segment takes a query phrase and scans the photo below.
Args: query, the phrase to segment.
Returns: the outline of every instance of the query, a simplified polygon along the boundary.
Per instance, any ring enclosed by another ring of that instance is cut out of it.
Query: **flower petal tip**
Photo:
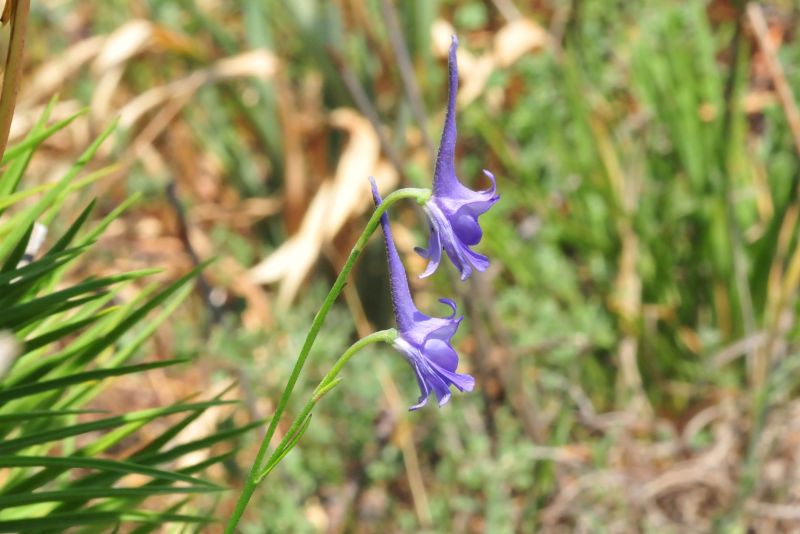
[[[437,269],[440,262],[439,260],[433,261],[435,260],[431,259],[425,271],[418,276],[421,279],[427,278],[433,274]],[[425,255],[423,258],[427,258]]]
[[[440,302],[450,307],[452,311],[451,315],[446,319],[452,319],[455,315],[457,311],[457,307],[455,302],[452,300],[448,298],[440,298],[439,301]],[[460,321],[461,319],[462,318],[457,319]]]
[[[465,379],[461,385],[463,391],[469,392],[473,391],[475,384],[475,378],[471,375],[465,374],[461,376]]]
[[[491,193],[491,195],[497,199],[499,199],[499,196],[495,194],[497,189],[496,184],[496,180],[494,174],[487,170],[488,169],[483,169],[482,171],[486,177],[490,180],[492,185],[491,188],[484,190],[483,193]]]
[[[409,407],[408,411],[416,411],[423,407],[427,404],[427,397],[420,397],[422,398],[418,399],[418,403]]]

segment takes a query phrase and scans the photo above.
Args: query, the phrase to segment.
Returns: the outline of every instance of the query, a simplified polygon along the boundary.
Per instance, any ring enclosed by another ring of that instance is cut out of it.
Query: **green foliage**
[[[52,102],[30,134],[6,152],[0,183],[0,237],[0,334],[5,341],[0,351],[0,470],[0,532],[54,532],[69,527],[83,527],[82,533],[129,523],[157,525],[168,522],[207,523],[213,519],[206,512],[181,513],[187,501],[179,496],[221,492],[223,488],[198,476],[202,470],[227,458],[232,451],[174,471],[171,463],[189,454],[206,450],[218,442],[231,441],[251,427],[237,428],[175,446],[171,441],[206,410],[229,403],[218,398],[206,402],[186,401],[174,405],[113,415],[87,409],[113,378],[186,363],[184,359],[131,363],[149,336],[188,297],[198,268],[161,289],[153,283],[130,302],[119,301],[119,290],[157,271],[145,270],[73,281],[68,269],[90,249],[101,232],[128,203],[92,227],[89,221],[94,204],[93,200],[60,235],[51,236],[61,223],[58,216],[71,191],[87,186],[101,174],[77,178],[114,127],[107,128],[56,184],[19,191],[29,161],[40,143],[72,121],[75,117],[47,126]],[[164,434],[121,459],[110,452],[149,423],[170,417]],[[43,250],[29,250],[39,224],[51,228],[50,247]],[[152,505],[168,496],[176,506]],[[159,498],[140,508],[151,496]]]
[[[446,265],[434,278],[438,288],[415,294],[425,312],[435,297],[454,294],[477,309],[456,337],[467,370],[479,376],[476,394],[458,395],[441,412],[432,407],[409,416],[402,411],[416,395],[412,374],[391,349],[367,349],[344,371],[345,383],[326,397],[298,447],[278,466],[250,511],[248,532],[312,532],[341,511],[344,530],[462,532],[537,531],[557,496],[576,491],[560,519],[565,530],[686,531],[663,519],[677,508],[669,498],[639,506],[623,488],[605,486],[600,476],[614,472],[639,489],[638,476],[660,473],[695,459],[718,442],[711,424],[682,440],[687,420],[711,407],[729,416],[736,438],[724,464],[733,473],[727,488],[692,510],[705,518],[745,509],[727,500],[736,489],[750,432],[757,437],[759,413],[793,409],[786,401],[798,393],[797,321],[779,329],[779,317],[796,315],[795,291],[787,274],[796,256],[798,159],[782,106],[769,101],[753,113],[740,104],[758,75],[759,90],[771,83],[750,64],[752,38],[746,34],[734,64],[734,24],[724,14],[730,2],[682,1],[480,2],[476,0],[394,2],[428,115],[428,124],[414,124],[377,0],[361,3],[245,1],[240,11],[220,2],[208,7],[188,1],[143,3],[139,11],[168,29],[200,37],[197,56],[160,52],[132,60],[126,88],[134,95],[203,63],[262,46],[282,59],[282,79],[309,109],[299,122],[354,103],[329,52],[341,54],[373,104],[411,186],[429,184],[431,162],[419,156],[417,128],[438,136],[445,97],[445,62],[432,54],[432,27],[438,18],[453,22],[463,50],[478,57],[490,51],[511,7],[555,33],[550,48],[531,52],[492,73],[486,90],[459,113],[458,175],[473,187],[483,167],[497,175],[501,201],[481,219],[485,234],[479,247],[494,263],[477,287],[450,282]],[[199,147],[210,154],[242,197],[282,193],[287,164],[279,105],[271,82],[249,80],[203,88],[181,114]],[[248,380],[255,398],[278,399],[309,323],[323,298],[331,268],[324,262],[291,310],[277,312],[272,329],[244,331],[231,313],[210,334],[209,350]],[[128,282],[103,279],[90,295],[78,293],[68,319],[24,333],[31,351],[83,331],[104,335],[115,289]],[[355,336],[352,318],[343,305],[332,311],[296,393],[300,400]],[[287,239],[284,217],[261,220],[254,235],[235,240],[222,228],[212,231],[215,249],[248,265]],[[391,327],[380,245],[358,265],[358,292],[372,327]],[[342,135],[313,124],[301,148],[314,181],[326,174],[343,144]],[[753,372],[757,354],[717,357],[741,341],[763,335],[788,348],[786,357],[774,362],[768,381]],[[18,272],[24,281],[61,269],[84,251],[77,240]],[[111,0],[92,7],[96,33],[109,33],[132,18],[125,1]],[[800,87],[800,44],[791,36],[779,48],[790,87]],[[19,362],[18,377],[41,376],[73,355],[60,347],[50,360]],[[191,318],[178,317],[187,353],[198,352],[207,332]],[[131,182],[151,196],[161,190],[157,178],[134,167]],[[410,212],[394,214],[419,245],[428,237]],[[18,239],[5,247],[10,259],[35,218],[19,215]],[[624,374],[621,355],[628,346],[640,384]],[[26,330],[39,322],[35,306],[25,317],[6,316]],[[29,410],[31,422],[73,406]],[[36,196],[64,187],[55,197],[81,184],[80,180],[36,190]],[[763,490],[764,501],[791,493],[790,486]],[[0,198],[2,209],[31,196],[23,192]],[[18,155],[7,168],[16,181],[24,168]],[[77,337],[74,350],[89,344]],[[411,482],[421,476],[423,492]]]
[[[464,531],[455,518],[468,516],[480,524],[530,526],[539,521],[566,468],[547,454],[580,443],[595,470],[607,469],[615,438],[587,425],[585,413],[628,411],[639,388],[650,409],[679,427],[688,415],[734,390],[749,402],[749,386],[766,387],[740,359],[722,366],[713,358],[719,351],[774,324],[776,287],[769,288],[770,269],[787,266],[787,252],[781,253],[777,235],[796,199],[797,160],[782,113],[775,105],[763,110],[766,127],[753,136],[741,101],[750,75],[747,40],[740,42],[739,64],[731,64],[733,24],[709,22],[706,2],[607,2],[597,0],[575,3],[557,53],[531,53],[491,77],[490,85],[503,99],[478,99],[459,113],[459,173],[469,185],[484,167],[498,174],[501,200],[484,218],[483,251],[501,266],[492,284],[493,302],[482,302],[463,291],[480,308],[491,308],[497,325],[463,324],[461,334],[475,369],[503,355],[500,369],[479,375],[478,388],[503,387],[502,399],[457,397],[443,410],[414,414],[414,442],[424,473],[427,509],[435,532]],[[300,445],[275,472],[276,479],[264,493],[263,516],[252,532],[311,529],[316,500],[339,485],[356,484],[386,498],[368,528],[383,529],[380,517],[406,532],[420,529],[419,497],[405,482],[410,471],[395,442],[376,444],[377,398],[382,398],[376,367],[389,365],[405,400],[414,398],[412,375],[388,350],[373,350],[358,357],[345,382],[317,414]],[[385,107],[378,106],[383,124],[396,125],[393,140],[402,154],[409,110],[392,63],[380,62],[362,27],[339,28],[341,13],[323,33],[312,12],[281,13],[272,29],[283,36],[272,49],[291,59],[297,79],[312,71],[325,78],[327,107],[350,102],[338,91],[340,74],[329,72],[323,46],[343,49],[366,91],[397,81]],[[443,109],[443,65],[430,57],[429,46],[413,48],[416,35],[430,36],[431,16],[420,25],[407,25],[417,78],[431,110]],[[480,2],[463,1],[444,6],[438,14],[455,22],[463,48],[480,55],[480,33],[473,43],[460,32],[491,24]],[[334,317],[318,347],[321,370],[346,344],[347,319]],[[302,332],[321,297],[312,291],[292,311],[302,319],[281,321],[290,341]],[[584,510],[586,524],[617,514],[632,514],[618,493],[605,496],[611,511]],[[622,374],[620,356],[626,343],[632,343],[641,385]],[[282,338],[266,345],[277,361],[291,360],[298,347]],[[271,367],[265,374],[267,395],[275,397],[288,370]],[[775,216],[758,207],[758,174],[764,174]],[[402,21],[419,21],[421,1],[397,3]],[[493,354],[474,349],[478,330],[491,337]],[[376,15],[368,28],[387,49],[383,21]],[[545,427],[539,437],[524,425],[528,416]],[[366,303],[382,292],[374,283],[361,295]],[[783,377],[782,392],[797,391],[797,380]],[[656,446],[666,437],[655,433],[642,438]],[[444,275],[437,275],[444,293],[454,292]],[[798,43],[789,43],[782,51],[797,55]],[[371,320],[382,312],[367,310]]]

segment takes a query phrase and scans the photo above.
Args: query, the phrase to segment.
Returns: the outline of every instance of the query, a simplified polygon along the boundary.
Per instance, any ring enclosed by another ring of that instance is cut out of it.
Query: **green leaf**
[[[264,421],[257,421],[241,427],[215,433],[207,437],[176,446],[169,450],[152,454],[140,456],[136,455],[131,458],[139,462],[150,464],[156,464],[173,460],[187,454],[210,447],[215,444],[220,443],[241,435],[253,429],[260,427],[264,425]]]
[[[143,372],[148,370],[170,366],[189,361],[185,359],[175,359],[141,364],[88,371],[37,383],[0,390],[0,404],[10,401],[52,390],[62,390],[72,385],[89,381],[100,380],[111,377]]]
[[[59,328],[54,329],[41,334],[40,335],[25,341],[24,352],[29,353],[42,347],[46,346],[75,332],[97,321],[100,315],[99,314],[69,323]]]
[[[145,486],[132,488],[85,488],[36,492],[30,492],[6,495],[0,495],[0,509],[49,502],[66,502],[102,498],[107,498],[111,499],[136,497],[145,498],[153,495],[191,493],[206,493],[220,491],[220,489],[206,486]]]
[[[177,473],[181,475],[186,476],[202,471],[211,466],[228,459],[237,451],[232,450],[227,452],[207,459],[189,466],[180,469]],[[123,500],[110,501],[97,506],[105,510],[121,510],[127,508],[132,508],[139,505],[145,496],[133,497]],[[158,479],[154,479],[140,487],[144,488],[163,485],[165,481]],[[53,514],[62,511],[67,511],[67,504],[63,504],[53,510]],[[104,482],[111,485],[114,480],[110,479]],[[175,511],[179,508],[174,508],[167,511]]]
[[[16,190],[21,179],[32,157],[35,148],[35,144],[23,150],[24,156],[12,162],[7,169],[0,177],[0,199],[6,199],[12,192]],[[48,103],[30,133],[27,137],[42,131],[51,114],[56,102],[56,98],[54,96]],[[6,154],[12,149],[7,147]],[[2,213],[2,208],[0,208],[0,213]]]
[[[161,448],[171,441],[182,431],[201,416],[203,411],[198,410],[188,415],[155,438],[135,453],[133,458],[139,458],[148,456],[148,455],[157,453]],[[224,395],[232,389],[235,385],[235,383],[225,388],[212,398],[215,400],[221,400]],[[185,399],[183,402],[189,401],[191,399]]]
[[[57,183],[47,183],[33,187],[5,196],[0,195],[0,212],[9,207],[26,199],[51,190],[58,184]],[[82,189],[108,175],[116,171],[118,167],[114,165],[100,169],[72,182],[66,189],[67,193]]]
[[[0,328],[8,328],[13,329],[43,316],[52,314],[55,308],[61,311],[75,306],[75,301],[68,300],[82,294],[96,291],[121,282],[137,279],[154,274],[160,271],[153,269],[147,269],[86,281],[70,287],[0,311]],[[91,295],[95,298],[100,295]]]
[[[61,428],[49,430],[13,439],[3,441],[0,445],[0,454],[6,454],[21,450],[30,446],[55,441],[90,432],[104,430],[142,421],[148,421],[171,414],[221,405],[235,404],[231,401],[210,401],[192,404],[171,406],[164,408],[157,408],[132,412],[122,415],[91,422],[78,424]]]
[[[185,284],[193,279],[209,262],[203,262],[191,271],[171,284],[157,295],[123,319],[108,333],[102,337],[88,344],[81,357],[87,359],[92,358],[97,354],[104,350],[118,339],[127,331],[144,320],[148,313],[163,303],[173,294],[177,291]]]
[[[145,465],[155,465],[172,461],[185,455],[212,447],[218,443],[225,443],[254,429],[263,426],[264,421],[258,421],[241,427],[215,433],[204,438],[176,446],[166,451],[152,451],[148,449],[147,454],[135,454],[129,458],[129,461]],[[71,484],[76,487],[87,487],[101,485],[111,485],[119,477],[113,474],[103,473],[93,474]],[[182,473],[187,474],[194,473],[197,469],[206,467],[207,462],[200,462],[199,467],[193,466],[179,470]],[[25,481],[20,486],[19,491],[30,490],[38,486],[40,482],[31,485],[30,481]],[[231,453],[224,453],[221,457],[229,455]],[[33,476],[39,477],[39,474]]]
[[[25,233],[20,237],[19,241],[12,251],[0,270],[0,273],[6,273],[16,268],[18,264],[23,257],[34,228],[34,224],[31,224]]]
[[[43,130],[29,134],[25,139],[18,144],[8,148],[4,154],[0,164],[4,164],[29,150],[34,148],[55,133],[69,125],[74,120],[82,115],[87,113],[90,109],[86,108],[65,119],[57,122],[51,126]]]
[[[144,327],[135,332],[132,338],[128,339],[124,345],[117,350],[115,354],[108,362],[109,366],[120,365],[132,357],[135,353],[163,322],[173,315],[174,311],[190,293],[192,286],[187,285],[180,288],[175,294],[170,297],[156,316],[145,323]],[[64,397],[63,401],[66,406],[81,405],[94,395],[101,388],[100,383],[77,389]],[[86,358],[86,354],[77,359],[74,363],[80,365]]]
[[[45,517],[18,519],[0,521],[0,532],[36,532],[50,528],[57,528],[61,531],[66,527],[85,525],[95,523],[137,522],[161,524],[169,522],[192,523],[206,523],[215,522],[213,518],[208,517],[135,510],[122,512],[102,512],[94,511],[66,513],[49,515]]]
[[[44,275],[82,253],[86,247],[67,250],[49,257],[44,257],[29,264],[19,268],[14,269],[13,271],[0,274],[0,287],[4,286],[2,298],[3,302],[12,300],[7,294],[9,292],[19,292],[19,288],[29,287],[29,282],[35,282],[43,277]]]
[[[313,414],[309,413],[295,434],[286,444],[281,450],[276,451],[271,459],[258,476],[259,481],[264,479],[283,459],[292,449],[297,444],[308,428]]]
[[[83,226],[96,205],[96,200],[92,199],[67,230],[48,251],[44,257],[48,257],[57,254],[66,249]]]
[[[160,528],[160,525],[149,523],[151,524],[143,524],[137,528],[131,531],[130,534],[146,534],[155,531]],[[165,513],[175,513],[188,503],[188,497],[178,502],[172,506],[165,510]],[[200,527],[203,525],[199,525]]]
[[[23,412],[7,414],[0,414],[0,424],[12,422],[14,423],[42,417],[58,417],[68,415],[74,415],[98,413],[105,413],[100,410],[39,410],[35,411]]]
[[[81,240],[80,244],[84,245],[95,241],[117,217],[133,204],[137,202],[141,197],[141,193],[135,193],[128,198],[115,208],[89,231],[85,234],[81,236]]]
[[[105,291],[100,291],[96,293],[84,296],[76,296],[70,299],[55,302],[49,306],[44,306],[32,307],[25,311],[29,313],[23,317],[9,319],[5,324],[0,324],[0,328],[7,328],[15,331],[19,331],[23,328],[35,322],[65,311],[82,306],[87,303],[107,295]]]
[[[26,467],[57,467],[67,469],[91,469],[109,473],[118,473],[123,475],[132,474],[146,475],[159,480],[165,481],[182,482],[197,485],[204,485],[214,489],[225,489],[220,486],[206,481],[177,472],[161,470],[132,462],[97,458],[89,458],[73,456],[66,457],[5,455],[0,457],[0,464],[3,468]]]
[[[18,241],[28,226],[34,223],[45,211],[50,210],[51,215],[43,218],[43,223],[47,224],[52,217],[56,214],[64,199],[63,194],[68,186],[75,177],[91,159],[102,143],[111,133],[116,126],[116,122],[110,125],[84,152],[59,181],[56,186],[51,189],[34,205],[17,216],[13,217],[6,225],[11,227],[11,231],[4,241],[0,242],[0,260],[6,258],[13,247]]]

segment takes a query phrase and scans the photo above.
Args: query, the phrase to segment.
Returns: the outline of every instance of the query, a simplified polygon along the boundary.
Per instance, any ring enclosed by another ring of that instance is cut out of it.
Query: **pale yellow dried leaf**
[[[69,79],[82,67],[97,56],[106,40],[106,36],[94,36],[78,42],[56,57],[45,63],[37,69],[24,89],[20,91],[18,108],[24,108],[51,96],[59,91],[64,85],[65,80]]]
[[[99,54],[92,65],[92,71],[96,74],[101,74],[110,69],[126,63],[129,59],[146,49],[153,36],[154,26],[151,22],[141,19],[133,19],[118,28],[108,36]]]
[[[380,144],[371,123],[352,109],[341,108],[331,112],[330,121],[332,126],[345,130],[349,133],[349,140],[338,162],[332,192],[332,208],[326,227],[327,232],[325,236],[328,240],[332,239],[349,218],[364,211],[371,201],[371,196],[367,178],[375,170],[380,152]]]
[[[324,246],[330,243],[348,220],[371,208],[372,202],[367,178],[372,174],[376,177],[380,190],[386,192],[397,183],[397,172],[384,161],[379,160],[380,144],[370,122],[355,111],[348,109],[338,109],[331,113],[330,121],[332,126],[347,130],[350,135],[337,167],[333,180],[321,185],[305,214],[299,231],[267,258],[250,271],[251,280],[263,284],[280,283],[278,301],[285,306],[291,302],[319,256]]]
[[[506,67],[514,63],[526,53],[539,50],[548,45],[549,39],[549,33],[537,23],[528,19],[522,18],[510,22],[501,28],[494,37],[494,55],[500,67]]]
[[[281,282],[281,289],[278,297],[283,301],[294,295],[295,291],[317,257],[321,247],[326,217],[331,208],[332,186],[331,182],[323,182],[320,187],[307,210],[299,231],[285,242],[274,252],[250,271],[251,278],[255,283],[266,284]]]
[[[460,107],[466,107],[483,93],[485,89],[490,76],[497,66],[496,60],[493,55],[488,53],[475,58],[471,56],[465,51],[459,50],[458,55],[459,67],[459,71],[462,82],[457,97],[457,102]]]

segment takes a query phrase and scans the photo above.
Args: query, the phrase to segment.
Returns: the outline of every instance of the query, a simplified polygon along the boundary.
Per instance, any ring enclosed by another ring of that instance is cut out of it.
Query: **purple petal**
[[[429,395],[421,395],[418,400],[417,404],[413,405],[409,407],[409,411],[415,411],[423,407],[427,404],[427,399]]]
[[[482,238],[482,232],[476,218],[483,211],[475,208],[488,209],[496,200],[496,196],[486,199],[482,193],[470,192],[475,197],[480,197],[480,201],[469,203],[453,199],[441,199],[434,196],[423,206],[430,223],[431,231],[430,248],[424,252],[429,256],[436,253],[435,245],[437,241],[441,243],[441,247],[461,274],[461,280],[468,278],[474,269],[481,271],[487,270],[489,263],[486,257],[471,250],[470,245],[476,244]],[[435,270],[439,261],[430,263],[422,276],[428,276]],[[440,253],[435,258],[440,260]]]
[[[480,192],[492,196],[496,196],[496,180],[494,176],[489,170],[483,169],[482,172],[488,177],[492,184],[491,188]]]
[[[407,333],[403,333],[394,341],[393,346],[404,355],[414,372],[421,393],[416,405],[410,406],[410,410],[415,410],[425,405],[432,391],[437,396],[439,407],[446,403],[451,396],[450,387],[452,384],[461,391],[471,391],[474,386],[474,378],[468,375],[455,372],[458,365],[458,356],[450,344],[449,339],[431,338],[424,340],[423,344],[418,344],[413,337],[408,337]],[[446,319],[434,318],[428,318],[426,322],[444,322]],[[460,318],[449,322],[454,323],[460,322]],[[424,329],[426,325],[422,324],[418,327]]]
[[[491,208],[499,199],[498,195],[487,192],[478,192],[470,190],[465,187],[460,190],[458,195],[453,195],[445,197],[433,197],[444,214],[448,217],[453,217],[460,212],[465,212],[477,218]]]
[[[482,254],[477,253],[465,247],[465,252],[468,256],[471,264],[474,268],[480,272],[483,272],[487,270],[490,264],[488,257]]]
[[[443,380],[438,373],[435,372],[431,369],[425,377],[427,380],[437,398],[440,407],[447,403],[451,396],[451,394],[448,383]]]
[[[464,252],[470,250],[455,239],[450,239],[443,242],[443,249],[459,272],[461,273],[460,278],[462,281],[467,279],[472,274],[472,268]]]
[[[440,374],[460,391],[472,391],[474,387],[475,383],[474,377],[468,374],[461,374],[443,369],[436,369]]]
[[[460,210],[453,220],[453,228],[456,235],[465,245],[475,245],[480,242],[482,235],[482,231],[476,217],[464,210]]]
[[[429,262],[424,272],[418,277],[423,278],[430,276],[439,266],[441,259],[442,246],[439,233],[431,226],[428,249],[416,248],[417,253],[424,258],[429,259]]]
[[[418,345],[422,345],[430,338],[434,338],[449,342],[457,330],[463,317],[453,318],[434,318],[426,317],[425,321],[419,321],[416,325],[413,334],[415,341]]]
[[[415,323],[412,329],[400,332],[401,337],[407,341],[410,345],[417,347],[422,347],[428,339],[434,338],[449,342],[457,330],[462,318],[460,317],[456,319],[432,318],[425,316],[420,313],[415,319]]]
[[[433,338],[428,340],[425,344],[422,351],[427,358],[441,368],[450,371],[455,371],[458,365],[458,356],[455,350],[446,342],[440,339]]]
[[[402,331],[411,329],[413,325],[413,315],[417,310],[412,300],[404,267],[394,244],[393,238],[387,213],[383,212],[380,220],[384,235],[390,278],[390,286],[393,306],[398,327]],[[373,198],[376,206],[380,206],[382,201],[374,178],[370,177]]]
[[[425,378],[420,371],[418,364],[409,361],[415,373],[416,379],[421,393],[416,405],[409,407],[409,411],[414,411],[426,405],[428,397],[430,396],[431,390]]]

